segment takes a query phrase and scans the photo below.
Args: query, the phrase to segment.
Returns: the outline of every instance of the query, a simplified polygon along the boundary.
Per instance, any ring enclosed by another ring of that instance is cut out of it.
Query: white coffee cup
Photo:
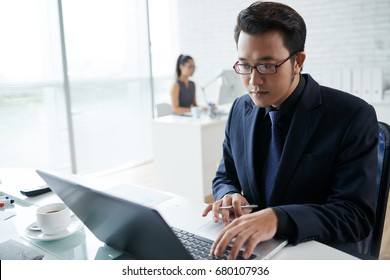
[[[201,116],[202,108],[197,106],[192,106],[191,108],[191,112],[192,116],[196,119],[199,119]]]
[[[49,235],[54,235],[66,230],[71,223],[71,214],[69,208],[63,203],[54,203],[39,207],[36,212],[37,224],[43,233]]]

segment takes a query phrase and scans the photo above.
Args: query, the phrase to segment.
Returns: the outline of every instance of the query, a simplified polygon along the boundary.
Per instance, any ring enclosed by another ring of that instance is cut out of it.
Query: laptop
[[[96,237],[107,245],[136,259],[167,260],[216,259],[208,254],[213,241],[207,238],[186,231],[179,228],[174,228],[168,225],[158,211],[152,208],[89,186],[83,181],[74,175],[63,175],[49,171],[37,170],[38,174],[74,213]],[[271,239],[258,245],[250,259],[267,259],[271,257],[287,244],[286,240]],[[194,243],[197,249],[193,249],[190,243]]]

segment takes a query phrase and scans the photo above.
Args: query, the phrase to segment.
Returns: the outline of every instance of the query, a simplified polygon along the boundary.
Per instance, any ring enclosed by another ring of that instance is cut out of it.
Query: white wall
[[[288,4],[298,11],[305,19],[308,31],[306,45],[307,60],[303,71],[311,73],[313,77],[326,85],[332,86],[335,81],[330,78],[330,73],[346,69],[351,72],[355,69],[370,69],[377,66],[383,72],[382,86],[383,91],[390,88],[390,0],[346,0],[342,1],[336,0],[286,0],[281,2]],[[254,1],[244,0],[215,0],[211,1],[207,0],[178,0],[179,47],[180,52],[192,55],[196,61],[197,69],[194,79],[199,89],[224,69],[230,69],[236,60],[236,53],[233,32],[237,14]],[[390,101],[389,107],[377,106],[377,102],[369,100],[377,108],[378,118],[390,123]]]

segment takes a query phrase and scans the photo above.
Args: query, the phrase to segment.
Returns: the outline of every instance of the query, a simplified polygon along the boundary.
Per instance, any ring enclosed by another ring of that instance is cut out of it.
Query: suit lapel
[[[273,192],[270,199],[270,203],[272,204],[274,195],[276,194],[280,195],[288,185],[289,181],[302,157],[305,151],[307,145],[318,126],[327,108],[326,104],[322,103],[319,85],[309,77],[307,86],[302,95],[294,114],[281,156],[279,169],[277,175]]]
[[[260,110],[259,107],[255,106],[252,101],[247,101],[245,105],[244,120],[245,131],[244,136],[244,152],[246,168],[247,180],[250,187],[248,188],[251,192],[252,197],[258,202],[259,196],[259,191],[257,187],[256,179],[255,174],[256,170],[254,168],[254,134],[256,131],[256,121]]]

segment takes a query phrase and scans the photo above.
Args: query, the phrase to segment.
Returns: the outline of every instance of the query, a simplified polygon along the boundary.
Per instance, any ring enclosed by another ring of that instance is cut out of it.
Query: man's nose
[[[264,75],[260,74],[257,69],[253,69],[252,73],[250,75],[249,84],[253,86],[260,85],[264,83]]]

